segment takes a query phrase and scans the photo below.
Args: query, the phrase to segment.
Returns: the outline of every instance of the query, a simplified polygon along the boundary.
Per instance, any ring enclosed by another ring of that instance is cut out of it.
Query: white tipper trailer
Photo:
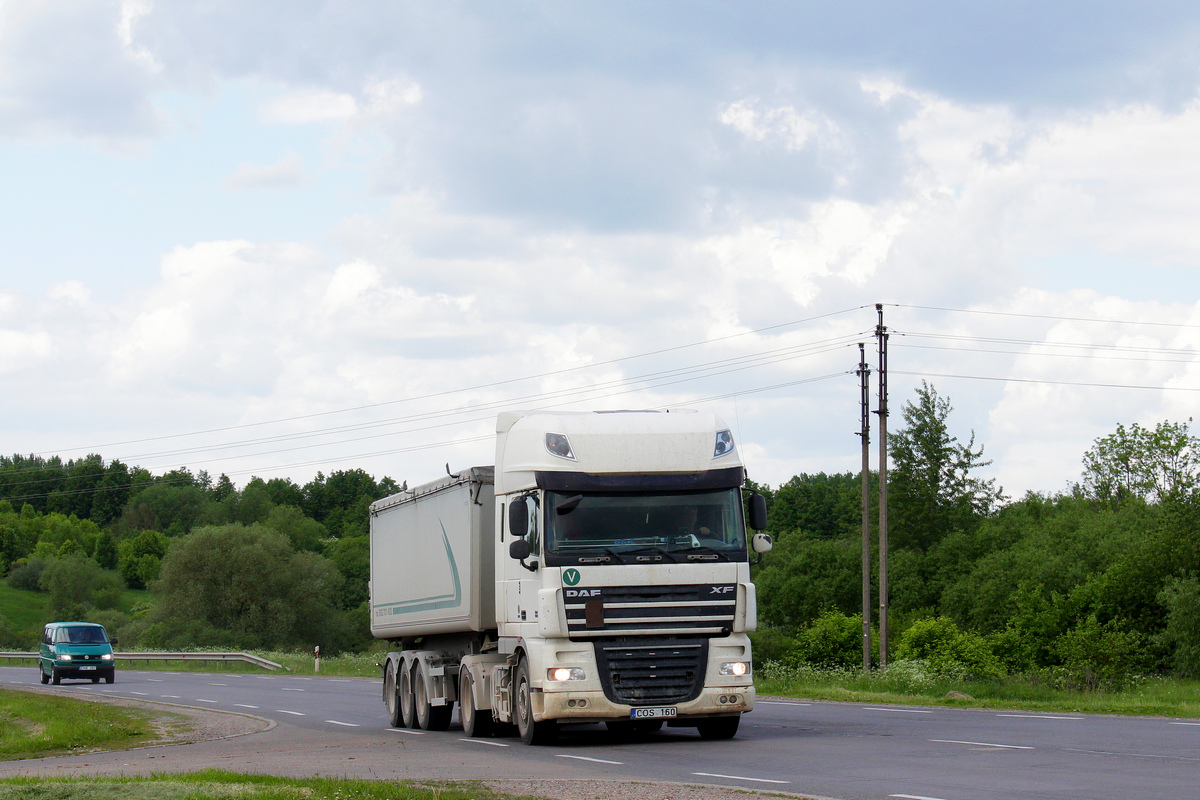
[[[444,731],[449,726],[455,702],[467,736],[517,734],[528,744],[553,741],[563,724],[604,722],[615,732],[648,732],[666,725],[697,728],[703,738],[734,737],[741,716],[755,705],[749,632],[756,627],[755,587],[750,580],[750,551],[765,553],[772,544],[763,532],[748,542],[742,494],[746,474],[729,428],[714,415],[686,410],[576,413],[509,412],[498,415],[495,467],[474,467],[374,502],[370,509],[371,633],[396,645],[382,664],[383,696],[392,726]],[[765,499],[753,494],[748,502],[753,529],[765,528]]]

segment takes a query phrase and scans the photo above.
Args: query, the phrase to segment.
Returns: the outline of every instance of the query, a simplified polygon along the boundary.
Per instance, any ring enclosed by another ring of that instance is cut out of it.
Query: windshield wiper
[[[686,553],[695,554],[688,556],[689,560],[705,560],[701,554],[711,554],[722,560],[729,561],[731,560],[726,552],[715,549],[709,546],[701,545],[678,549],[676,553]]]
[[[623,551],[623,555],[631,555],[639,553],[650,553],[659,555],[665,557],[674,563],[676,560],[671,552],[655,546],[647,546]]]

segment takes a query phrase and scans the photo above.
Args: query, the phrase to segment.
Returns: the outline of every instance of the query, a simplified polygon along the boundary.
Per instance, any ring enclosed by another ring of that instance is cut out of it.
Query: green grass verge
[[[84,778],[35,778],[25,777],[0,779],[0,800],[215,800],[227,798],[254,798],[258,800],[405,800],[471,800],[508,796],[495,794],[476,784],[415,785],[407,782],[400,782],[323,778],[299,779],[207,770],[199,772],[157,776],[90,779]]]
[[[803,699],[860,702],[876,704],[909,704],[996,708],[1062,713],[1095,713],[1200,718],[1200,681],[1158,677],[1137,679],[1124,689],[1108,691],[1080,691],[1055,685],[1054,675],[1019,675],[995,681],[957,680],[939,676],[920,662],[896,662],[886,671],[875,671],[865,674],[860,670],[802,667],[788,668],[768,664],[759,669],[755,680],[759,694]]]
[[[45,694],[0,689],[0,760],[6,760],[64,754],[84,751],[122,749],[147,743],[160,738],[154,723],[156,718],[183,724],[184,719],[178,715],[129,709],[107,704]]]

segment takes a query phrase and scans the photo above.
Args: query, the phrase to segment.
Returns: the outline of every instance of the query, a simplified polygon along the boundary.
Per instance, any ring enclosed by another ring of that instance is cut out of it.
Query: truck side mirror
[[[769,533],[757,533],[752,538],[752,548],[755,553],[762,554],[769,552],[773,549],[773,540]]]
[[[754,530],[761,531],[767,527],[767,511],[766,498],[761,494],[755,493],[750,496],[749,513],[749,527]]]
[[[510,557],[519,561],[524,568],[532,572],[536,572],[538,568],[538,562],[535,561],[528,564],[524,560],[531,555],[531,546],[527,539],[514,539],[510,544],[509,551]]]
[[[527,498],[523,497],[519,497],[512,500],[509,505],[508,520],[508,524],[511,535],[518,538],[522,538],[526,536],[528,532],[528,511]]]
[[[515,560],[522,561],[530,556],[531,552],[531,548],[529,543],[526,539],[521,538],[511,541],[509,549],[509,556]]]

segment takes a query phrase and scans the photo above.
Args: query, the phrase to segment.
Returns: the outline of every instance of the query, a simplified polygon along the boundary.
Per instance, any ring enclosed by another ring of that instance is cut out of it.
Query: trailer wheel
[[[702,739],[713,740],[729,739],[734,737],[738,729],[741,715],[736,716],[715,718],[701,721],[697,725],[698,731]]]
[[[401,722],[400,727],[409,728],[417,728],[417,722],[414,707],[411,670],[402,665],[400,666],[399,685],[399,704],[401,715]]]
[[[531,697],[532,691],[528,661],[522,656],[517,668],[514,688],[515,700],[515,715],[518,732],[523,742],[528,745],[537,745],[550,744],[558,737],[558,721],[549,720],[541,722],[535,722],[533,714]]]
[[[419,663],[414,696],[417,725],[421,730],[434,731],[443,731],[448,729],[451,719],[453,705],[449,702],[441,706],[431,706],[428,688],[429,680],[424,663]]]
[[[491,710],[481,710],[476,708],[473,691],[473,681],[468,670],[465,666],[460,669],[459,692],[459,713],[465,735],[472,738],[483,738],[492,736],[494,728]]]
[[[397,684],[394,663],[389,663],[385,671],[384,686],[384,697],[388,713],[389,725],[394,728],[402,726],[401,704]]]

